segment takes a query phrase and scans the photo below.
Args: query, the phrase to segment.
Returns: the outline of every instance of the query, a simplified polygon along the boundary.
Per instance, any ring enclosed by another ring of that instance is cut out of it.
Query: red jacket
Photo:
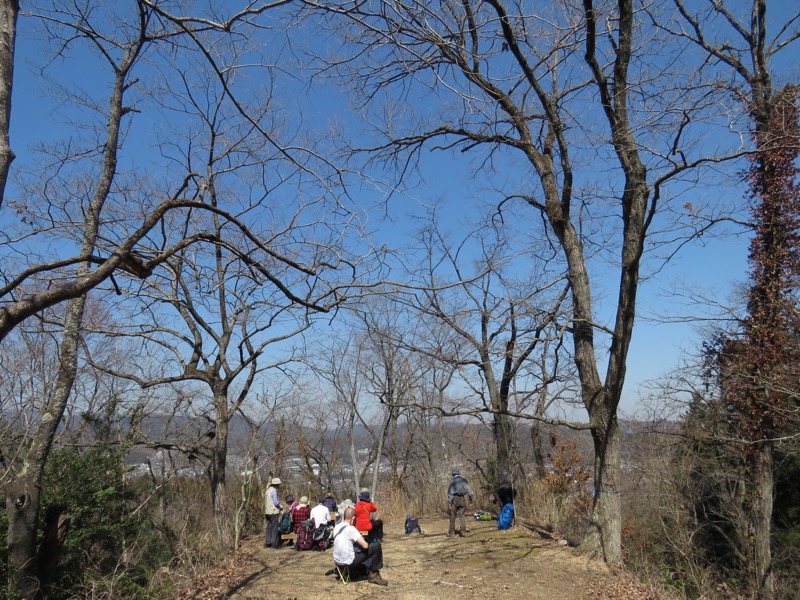
[[[376,512],[377,508],[375,504],[369,501],[359,500],[354,507],[356,514],[355,527],[360,531],[370,531],[373,526],[370,516],[370,513]]]

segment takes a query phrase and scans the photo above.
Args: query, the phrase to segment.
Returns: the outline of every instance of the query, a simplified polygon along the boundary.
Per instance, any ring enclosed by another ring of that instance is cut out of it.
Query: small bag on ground
[[[423,533],[420,526],[418,518],[415,517],[407,513],[405,520],[405,534],[411,534],[415,532]]]

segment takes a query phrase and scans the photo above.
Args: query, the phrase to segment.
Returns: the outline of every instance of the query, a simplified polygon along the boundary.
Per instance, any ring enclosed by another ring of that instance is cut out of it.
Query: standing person
[[[280,479],[276,477],[271,480],[269,485],[264,494],[264,509],[266,522],[265,547],[279,548],[280,543],[280,535],[278,529],[282,507],[279,498],[277,489],[282,483]]]
[[[460,517],[460,529],[457,534],[462,537],[465,535],[466,529],[465,512],[467,503],[465,498],[469,498],[469,503],[473,503],[473,494],[471,489],[466,480],[460,476],[460,469],[455,467],[450,471],[453,476],[448,488],[449,525],[448,536],[453,536],[455,532],[455,524],[456,516]]]
[[[342,522],[335,527],[333,533],[333,559],[336,566],[354,569],[362,564],[369,572],[368,582],[387,587],[388,582],[381,577],[380,570],[383,566],[382,555],[382,545],[378,543],[367,544],[358,529],[354,526],[356,515],[354,507],[349,507],[344,510]],[[358,545],[359,552],[355,552]]]
[[[317,505],[310,512],[311,519],[313,520],[315,529],[319,527],[323,524],[328,524],[331,520],[331,515],[329,510],[324,501],[325,497],[320,497]]]
[[[359,494],[358,501],[354,507],[356,516],[355,527],[360,531],[364,531],[368,532],[368,538],[370,541],[383,540],[383,521],[380,519],[375,519],[373,514],[377,512],[377,506],[371,501],[369,490],[363,487]]]

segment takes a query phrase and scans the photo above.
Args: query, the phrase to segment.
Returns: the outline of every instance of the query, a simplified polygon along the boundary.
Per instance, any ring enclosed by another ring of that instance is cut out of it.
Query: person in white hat
[[[271,547],[277,549],[280,545],[280,536],[278,527],[281,513],[283,508],[280,502],[277,489],[282,483],[280,479],[276,477],[271,480],[264,494],[264,509],[266,522],[265,543],[265,547]]]

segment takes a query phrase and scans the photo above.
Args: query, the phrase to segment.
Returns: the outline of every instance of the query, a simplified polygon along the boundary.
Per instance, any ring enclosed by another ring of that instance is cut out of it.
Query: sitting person
[[[310,518],[313,520],[315,529],[319,527],[323,524],[327,524],[332,520],[329,509],[324,503],[324,497],[320,497],[317,505],[310,511]]]
[[[383,565],[382,558],[382,547],[380,543],[368,544],[354,525],[356,514],[354,507],[349,507],[344,510],[342,522],[335,527],[333,533],[333,559],[336,566],[341,568],[346,567],[353,573],[360,567],[364,568],[369,571],[368,582],[387,587],[387,581],[381,578],[380,571]]]
[[[342,523],[343,518],[343,514],[346,508],[355,506],[350,498],[343,500],[340,504],[338,504],[336,512],[337,512],[336,520],[336,524]]]
[[[376,504],[371,503],[369,489],[363,488],[358,497],[358,501],[354,507],[356,515],[355,527],[360,531],[364,531],[368,532],[368,540],[373,541],[383,539],[383,521],[379,519],[374,519],[374,514],[377,510]]]
[[[306,496],[302,496],[295,507],[291,510],[293,526],[293,532],[298,533],[303,521],[309,520],[311,511],[308,505],[308,500]]]
[[[325,495],[324,501],[323,502],[328,509],[330,513],[337,513],[337,503],[332,493],[329,490]]]

